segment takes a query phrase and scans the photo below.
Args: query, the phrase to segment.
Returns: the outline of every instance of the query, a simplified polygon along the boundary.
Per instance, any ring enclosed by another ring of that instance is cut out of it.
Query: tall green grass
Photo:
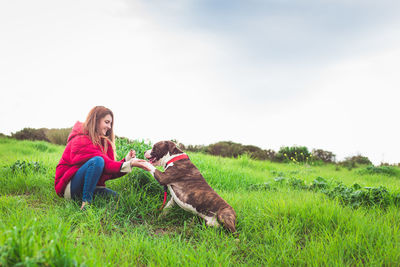
[[[327,180],[341,182],[348,187],[356,183],[363,187],[368,186],[374,187],[385,186],[392,194],[400,190],[400,177],[357,170],[338,169],[335,165],[314,166],[299,164],[283,164],[252,160],[244,155],[236,159],[222,158],[196,153],[188,153],[191,159],[209,183],[236,211],[239,237],[234,236],[222,228],[210,228],[199,218],[176,207],[164,218],[159,218],[163,190],[148,173],[138,169],[121,178],[107,182],[108,186],[119,193],[119,197],[114,199],[97,198],[87,211],[79,211],[80,203],[60,198],[54,192],[54,178],[55,168],[64,148],[43,142],[17,141],[0,137],[0,266],[131,266],[138,265],[161,266],[181,265],[226,266],[240,265],[259,266],[344,266],[397,266],[400,261],[400,212],[398,206],[390,205],[384,209],[378,206],[354,208],[319,191],[302,190],[274,180],[278,177],[301,179],[308,186],[318,177],[323,177]],[[122,157],[132,146],[140,154],[150,146],[144,142],[127,143],[121,142],[118,146],[118,158]],[[266,183],[273,185],[271,190],[254,190],[254,186]],[[22,161],[28,167],[20,167]]]

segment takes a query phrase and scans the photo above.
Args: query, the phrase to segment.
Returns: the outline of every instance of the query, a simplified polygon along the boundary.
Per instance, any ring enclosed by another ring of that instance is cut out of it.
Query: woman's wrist
[[[126,173],[128,173],[132,171],[131,161],[130,160],[125,162],[124,162],[121,167],[121,170],[119,171]]]

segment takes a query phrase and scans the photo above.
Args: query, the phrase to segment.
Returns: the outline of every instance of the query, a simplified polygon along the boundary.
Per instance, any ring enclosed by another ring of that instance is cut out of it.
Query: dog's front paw
[[[154,173],[156,169],[150,162],[147,161],[142,163],[143,165],[146,169],[148,171],[154,176]]]

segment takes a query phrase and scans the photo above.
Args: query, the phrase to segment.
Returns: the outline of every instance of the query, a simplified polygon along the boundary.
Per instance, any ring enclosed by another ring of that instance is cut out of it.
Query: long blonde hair
[[[115,137],[113,129],[114,119],[113,112],[109,109],[103,106],[96,106],[91,109],[83,125],[84,132],[88,135],[94,145],[98,145],[101,149],[103,153],[107,153],[108,144],[109,142],[114,150],[114,156],[115,154]],[[98,131],[98,126],[101,119],[110,114],[112,118],[111,125],[111,129],[104,135]]]

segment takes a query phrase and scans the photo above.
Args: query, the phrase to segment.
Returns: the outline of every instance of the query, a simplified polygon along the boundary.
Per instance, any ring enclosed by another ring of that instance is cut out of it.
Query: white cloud
[[[2,109],[8,108],[17,111],[13,117],[2,116],[1,122],[7,133],[26,127],[53,127],[56,121],[70,121],[69,116],[76,116],[78,112],[85,113],[97,103],[102,103],[106,106],[114,106],[123,113],[130,113],[132,118],[146,112],[147,119],[155,119],[168,110],[174,112],[179,108],[190,109],[198,109],[211,99],[214,91],[221,87],[216,68],[224,55],[223,48],[214,37],[209,36],[171,31],[153,22],[150,16],[137,6],[133,15],[120,17],[108,14],[104,0],[99,6],[96,2],[76,2],[71,2],[78,12],[63,11],[46,2],[33,7],[27,14],[28,6],[19,13],[19,18],[3,17],[4,22],[20,21],[22,25],[11,28],[0,28],[7,38],[12,38],[11,42],[0,44],[1,58],[0,69],[3,74],[0,80],[2,87],[6,92],[6,97],[2,98]],[[45,26],[48,14],[46,8],[51,9],[51,26]],[[115,13],[123,12],[123,7],[113,6]]]
[[[400,110],[398,103],[398,89],[400,85],[400,79],[396,72],[400,65],[400,49],[387,51],[354,59],[350,59],[339,62],[325,69],[313,87],[314,91],[308,95],[298,99],[297,104],[292,107],[290,112],[304,118],[294,122],[293,127],[309,133],[300,135],[297,139],[302,144],[311,147],[319,147],[332,151],[337,154],[339,159],[348,156],[360,153],[367,156],[376,164],[383,160],[387,162],[395,163],[399,161],[398,151],[400,147],[396,140],[400,132],[400,126],[395,122]],[[289,113],[283,116],[290,117]],[[291,139],[296,141],[296,136]]]
[[[320,148],[335,152],[339,159],[360,152],[378,164],[381,160],[400,163],[397,141],[400,132],[395,120],[399,113],[396,98],[400,82],[395,71],[399,69],[400,56],[397,22],[385,25],[372,24],[367,27],[353,27],[342,36],[339,31],[319,33],[299,12],[287,23],[282,14],[265,18],[260,11],[255,19],[240,25],[240,20],[225,34],[220,34],[229,24],[219,27],[196,27],[184,19],[189,17],[192,5],[175,1],[173,7],[163,4],[161,8],[184,17],[162,16],[140,1],[42,1],[10,1],[0,3],[0,33],[6,42],[0,42],[0,87],[3,93],[0,102],[0,132],[9,134],[25,127],[69,127],[77,120],[84,120],[88,111],[95,105],[103,105],[112,109],[116,117],[116,134],[132,138],[156,140],[175,138],[187,144],[207,144],[223,140],[229,140],[277,150],[282,145],[304,145],[310,148]],[[275,44],[288,43],[284,48],[279,45],[264,47],[266,41],[276,39]],[[272,26],[276,19],[285,27],[283,32]],[[315,44],[319,44],[315,51],[306,44]],[[249,34],[244,32],[249,26],[255,30]],[[239,9],[230,14],[232,20]],[[351,32],[354,38],[346,39]],[[271,27],[264,27],[267,21]]]

